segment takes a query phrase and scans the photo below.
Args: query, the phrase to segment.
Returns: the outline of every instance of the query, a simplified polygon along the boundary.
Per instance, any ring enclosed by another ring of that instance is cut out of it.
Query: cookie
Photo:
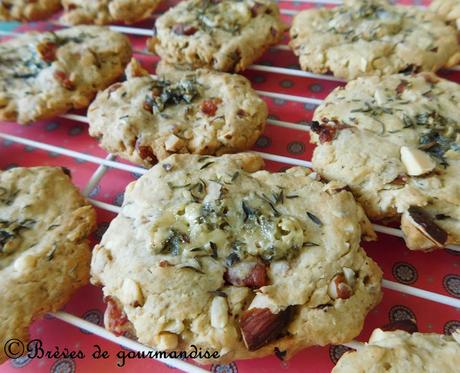
[[[331,373],[404,372],[457,372],[460,364],[460,333],[456,332],[451,335],[441,335],[433,333],[416,333],[412,334],[402,331],[385,332],[377,328],[372,334],[368,343],[357,351],[344,353]]]
[[[411,75],[397,74],[389,76],[360,78],[334,90],[316,110],[311,128],[313,133],[312,140],[318,144],[313,156],[313,165],[323,177],[340,181],[350,187],[358,200],[364,207],[369,217],[375,220],[400,220],[407,244],[410,249],[432,249],[460,243],[460,147],[460,85],[441,79],[429,72]]]
[[[178,71],[161,63],[157,69],[159,77],[153,77],[142,71],[139,76],[131,76],[134,70],[134,75],[139,75],[137,62],[133,62],[128,69],[128,81],[121,83],[116,83],[104,91],[100,92],[88,109],[89,131],[91,136],[98,138],[102,147],[108,151],[131,161],[149,167],[173,153],[185,153],[217,155],[250,149],[264,129],[268,113],[267,104],[255,93],[247,79],[239,75],[200,69],[193,71]]]
[[[2,0],[0,3],[0,21],[21,21],[23,22],[41,20],[49,17],[61,8],[61,4],[60,0],[36,0],[32,1],[28,0]]]
[[[159,4],[161,0],[106,0],[61,0],[65,11],[60,21],[64,24],[76,25],[79,24],[95,24],[102,25],[117,22],[121,22],[129,24],[137,22],[150,16]]]
[[[430,5],[429,9],[434,12],[438,14],[443,18],[449,22],[456,24],[457,28],[460,29],[460,0],[434,0]]]
[[[10,339],[18,339],[27,344],[29,325],[46,313],[59,310],[77,289],[87,283],[89,278],[90,254],[88,236],[95,227],[96,218],[94,209],[79,193],[78,189],[73,185],[67,171],[57,167],[36,167],[32,168],[16,168],[0,172],[0,271],[3,289],[0,293],[0,342],[2,346]],[[3,346],[0,351],[0,363],[7,360]],[[18,352],[13,348],[12,353]]]
[[[36,33],[28,33],[0,44],[0,120],[15,121],[24,124],[62,114],[69,110],[87,107],[98,91],[105,88],[116,80],[122,73],[131,56],[131,48],[128,38],[106,28],[94,26],[79,26],[54,32]]]
[[[279,43],[286,27],[281,21],[279,11],[275,2],[271,0],[187,0],[180,3],[159,17],[155,24],[155,36],[147,42],[149,49],[159,55],[163,61],[176,65],[182,65],[190,69],[205,67],[220,71],[235,72],[242,71],[260,57],[270,46]]]
[[[443,67],[455,65],[460,59],[460,49],[457,39],[457,31],[454,27],[446,25],[442,18],[431,12],[427,12],[414,7],[391,5],[383,0],[369,0],[365,1],[348,1],[345,5],[334,8],[321,8],[304,10],[295,17],[290,32],[291,40],[289,45],[298,57],[303,70],[319,73],[332,72],[335,76],[351,80],[361,76],[377,75],[382,76],[407,71],[435,71]]]
[[[365,253],[360,246],[361,237],[375,238],[371,225],[351,194],[332,183],[326,184],[316,180],[316,175],[306,168],[294,167],[283,173],[262,172],[263,160],[252,152],[218,157],[176,154],[157,164],[138,180],[127,187],[121,213],[112,221],[101,242],[94,250],[91,267],[92,284],[103,285],[103,293],[110,302],[105,326],[119,333],[132,329],[141,343],[163,350],[190,351],[193,347],[218,353],[220,362],[264,356],[285,350],[288,358],[303,347],[349,341],[360,333],[365,316],[380,300],[381,270]]]

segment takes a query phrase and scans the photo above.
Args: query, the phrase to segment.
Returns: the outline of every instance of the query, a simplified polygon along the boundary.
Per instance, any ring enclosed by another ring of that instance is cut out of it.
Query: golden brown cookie
[[[161,350],[191,351],[192,346],[220,354],[214,361],[226,362],[236,359],[254,358],[273,354],[276,348],[290,356],[306,346],[348,342],[360,333],[366,315],[380,300],[381,271],[360,246],[361,237],[375,237],[370,223],[350,193],[316,180],[316,175],[306,168],[294,167],[283,173],[262,172],[263,161],[259,156],[249,152],[215,157],[192,155],[174,155],[157,164],[138,180],[127,187],[121,213],[112,221],[101,242],[94,250],[92,261],[92,282],[103,286],[103,291],[109,302],[105,326],[117,333],[129,332],[136,335],[140,342]]]
[[[69,299],[75,290],[87,283],[89,276],[90,253],[88,237],[95,227],[96,219],[94,208],[80,195],[78,189],[72,184],[66,170],[55,167],[36,167],[32,168],[17,168],[0,172],[0,272],[3,288],[0,294],[0,362],[7,360],[4,349],[6,342],[11,339],[19,339],[26,345],[28,338],[28,330],[31,323],[48,312],[59,310]]]
[[[24,124],[62,114],[73,108],[85,108],[95,96],[97,91],[105,88],[116,80],[122,73],[131,56],[131,48],[128,38],[106,28],[94,26],[79,26],[54,32],[28,33],[0,44],[0,120],[15,121]]]

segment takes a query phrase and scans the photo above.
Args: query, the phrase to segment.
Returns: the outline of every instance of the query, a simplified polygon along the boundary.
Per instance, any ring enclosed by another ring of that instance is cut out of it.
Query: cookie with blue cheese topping
[[[267,105],[252,88],[249,81],[241,75],[225,73],[202,69],[191,71],[181,71],[163,63],[159,64],[157,68],[158,77],[151,77],[134,59],[127,69],[128,80],[122,83],[116,83],[104,91],[100,92],[88,109],[89,129],[90,135],[98,138],[102,147],[131,161],[149,167],[173,153],[184,153],[217,155],[242,151],[250,149],[263,131],[268,114]]]
[[[442,79],[431,73],[410,74],[399,74],[383,77],[360,78],[334,90],[316,110],[311,128],[313,141],[318,144],[313,156],[313,165],[323,177],[340,181],[349,187],[362,204],[371,219],[400,221],[408,247],[412,249],[433,249],[460,243],[460,149],[460,86],[456,83]]]
[[[321,8],[304,10],[295,16],[290,32],[291,40],[289,45],[299,58],[300,65],[303,70],[319,73],[331,72],[335,76],[349,80],[362,76],[375,75],[387,75],[407,71],[435,71],[443,67],[449,67],[457,64],[460,59],[460,49],[457,38],[457,30],[453,27],[445,24],[444,20],[436,14],[413,7],[392,5],[384,0],[351,0],[340,6],[333,8]]]
[[[131,46],[127,37],[103,27],[93,26],[78,26],[73,28],[63,29],[55,32],[27,33],[0,44],[0,120],[15,121],[24,124],[62,114],[73,108],[86,108],[98,91],[105,88],[112,83],[120,76],[131,57]]]
[[[374,238],[374,232],[362,209],[348,192],[335,183],[326,184],[317,180],[317,175],[306,168],[295,167],[283,173],[272,173],[262,170],[263,160],[252,152],[218,157],[176,154],[160,162],[127,188],[121,212],[112,222],[101,241],[94,250],[91,267],[92,283],[103,286],[103,292],[109,304],[105,325],[118,334],[130,330],[142,343],[163,350],[191,351],[192,346],[220,354],[219,362],[272,355],[275,348],[287,352],[287,358],[306,346],[348,342],[360,333],[365,316],[380,300],[381,271],[360,246],[361,237]]]
[[[19,167],[0,172],[0,272],[3,288],[0,294],[0,343],[5,347],[8,340],[15,339],[27,343],[29,325],[47,312],[57,311],[67,302],[76,290],[87,283],[89,278],[90,251],[88,237],[95,227],[96,221],[95,210],[80,194],[78,190],[72,183],[67,170],[56,167],[43,167],[23,168]],[[4,348],[0,348],[0,363],[7,359]],[[15,345],[13,353],[18,353]]]
[[[159,17],[155,24],[155,36],[149,40],[148,46],[151,51],[156,53],[165,61],[171,64],[178,65],[191,69],[203,67],[221,71],[238,72],[243,70],[261,56],[270,46],[280,42],[286,28],[280,18],[279,10],[275,2],[271,0],[187,0],[180,3]]]

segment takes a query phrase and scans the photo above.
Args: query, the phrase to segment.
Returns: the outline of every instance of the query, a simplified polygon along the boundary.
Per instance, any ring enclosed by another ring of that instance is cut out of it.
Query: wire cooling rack
[[[4,131],[0,125],[0,138],[12,142],[92,163],[97,166],[83,189],[83,194],[89,198],[91,192],[103,179],[109,170],[113,169],[141,175],[148,170],[119,160],[113,155],[109,154],[105,157],[93,155],[80,151],[73,150],[68,147],[49,143]],[[132,350],[141,351],[155,351],[126,337],[117,337],[103,328],[88,321],[66,312],[56,312],[51,316]],[[384,288],[404,294],[417,297],[425,300],[460,309],[460,299],[435,292],[393,281],[387,278],[382,281]],[[147,58],[151,61],[156,60],[144,49],[146,37],[153,36],[151,26],[158,15],[153,15],[151,18],[133,27],[114,25],[110,26],[113,30],[129,35],[133,40],[134,56],[141,58]],[[262,64],[254,64],[249,67],[247,71],[251,79],[251,72],[261,72],[310,79],[315,79],[332,83],[331,89],[344,82],[332,76],[317,74],[301,71],[297,66],[285,67]],[[301,9],[313,6],[332,6],[342,2],[333,0],[280,0],[279,3],[284,20],[289,23],[291,17]],[[294,95],[262,90],[258,90],[259,95],[269,100],[282,100],[315,106],[319,105],[323,100],[305,95]],[[311,163],[307,160],[271,153],[257,151],[265,160],[288,165],[295,165],[311,167]],[[302,124],[276,119],[272,115],[267,121],[268,126],[279,127],[295,131],[308,132],[308,127]],[[159,361],[166,363],[172,367],[191,372],[207,372],[208,370],[178,359],[160,359]],[[382,239],[385,234],[402,238],[402,230],[374,224],[375,231],[381,233],[378,238]],[[120,207],[97,199],[88,198],[93,205],[100,209],[115,213],[120,212]],[[65,119],[86,124],[88,122],[86,116],[76,113],[60,116]],[[41,29],[47,29],[58,26],[57,21],[52,21],[44,25],[36,25]],[[286,41],[281,44],[273,47],[272,50],[289,51]],[[359,348],[360,342],[354,341],[345,345],[351,348]],[[7,36],[16,35],[17,31],[13,32],[1,31],[0,35]],[[450,251],[460,252],[460,246],[449,246]],[[460,70],[460,66],[455,66],[450,73]],[[178,1],[168,2],[169,7]],[[422,2],[415,2],[422,7]]]

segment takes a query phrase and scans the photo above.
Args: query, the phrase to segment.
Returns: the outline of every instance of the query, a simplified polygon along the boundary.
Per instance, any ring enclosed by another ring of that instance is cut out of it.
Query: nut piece
[[[182,148],[183,148],[185,144],[183,140],[173,134],[172,134],[166,139],[165,144],[165,150],[173,152],[178,151]]]
[[[355,283],[355,273],[351,268],[345,267],[343,269],[343,274],[344,272],[345,279],[348,285],[350,285],[351,288],[353,288]]]
[[[124,332],[124,327],[129,321],[126,315],[115,300],[109,296],[104,299],[107,304],[106,311],[104,315],[104,321],[106,328],[116,335],[122,335]]]
[[[14,269],[18,272],[22,273],[32,269],[35,267],[38,258],[32,255],[22,255],[15,260],[14,265]]]
[[[225,280],[231,284],[235,286],[244,286],[249,287],[253,289],[257,289],[268,284],[267,278],[266,267],[264,263],[260,262],[241,262],[230,267],[225,273]]]
[[[141,289],[137,282],[127,277],[123,282],[121,290],[120,300],[124,303],[135,307],[143,305],[144,299]]]
[[[412,206],[407,210],[408,217],[410,221],[426,238],[432,242],[438,247],[442,248],[446,243],[448,239],[448,234],[433,221],[430,215],[429,215],[421,208],[416,206]]]
[[[255,309],[253,308],[265,309],[269,309],[272,313],[276,314],[280,312],[281,310],[280,306],[277,305],[269,296],[262,293],[257,293],[253,300],[248,308],[248,310]]]
[[[178,343],[178,337],[176,334],[167,332],[161,332],[158,337],[157,349],[161,351],[170,350],[171,350],[177,347]]]
[[[285,328],[290,321],[292,316],[291,307],[277,314],[274,314],[268,309],[253,308],[244,312],[240,320],[240,326],[244,342],[249,351],[254,351],[275,340],[278,339]]]
[[[210,318],[212,327],[217,328],[223,328],[227,325],[228,321],[228,306],[226,298],[221,296],[217,296],[213,298],[210,309]]]
[[[432,159],[430,155],[423,151],[415,148],[410,148],[403,145],[400,150],[401,154],[401,160],[406,168],[408,175],[413,176],[419,176],[431,172],[436,166],[436,162]]]
[[[345,273],[339,273],[332,279],[328,287],[328,295],[333,299],[347,299],[351,297],[353,293],[352,287],[348,283],[344,274]]]

